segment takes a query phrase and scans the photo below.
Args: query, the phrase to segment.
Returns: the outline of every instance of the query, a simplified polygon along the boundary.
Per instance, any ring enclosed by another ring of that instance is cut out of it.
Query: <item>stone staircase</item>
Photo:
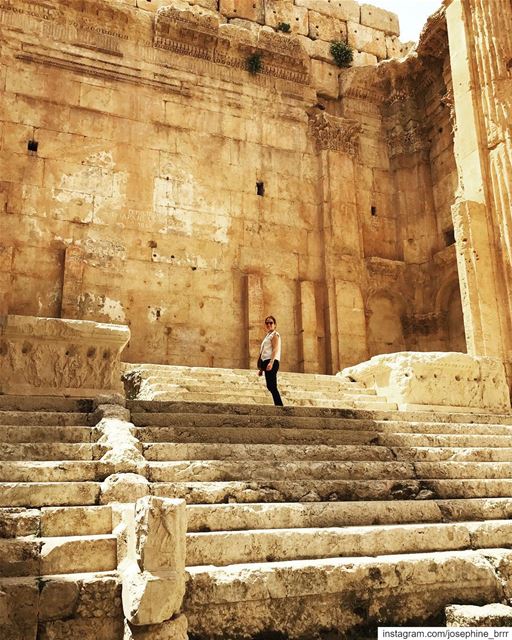
[[[378,624],[442,625],[444,607],[451,603],[478,604],[512,600],[512,415],[417,412],[398,412],[386,402],[361,400],[373,410],[349,407],[335,397],[340,388],[317,376],[317,406],[313,406],[315,377],[307,375],[299,404],[282,408],[256,402],[235,403],[231,392],[219,396],[227,402],[208,402],[215,384],[198,400],[191,390],[169,401],[139,399],[127,401],[132,423],[125,423],[144,464],[132,472],[146,477],[151,495],[185,499],[187,506],[188,532],[186,542],[187,586],[183,609],[188,620],[190,640],[357,638],[375,638]],[[72,638],[122,640],[124,631],[118,556],[123,542],[114,535],[115,507],[105,503],[102,483],[115,469],[102,460],[106,445],[91,401],[0,396],[0,600],[0,637],[10,640],[65,640]],[[197,375],[201,384],[206,380],[203,370]],[[163,387],[157,393],[173,393]]]
[[[10,616],[0,616],[0,637],[12,640],[38,638],[76,637],[103,629],[119,634],[122,629],[122,612],[120,606],[120,586],[117,574],[117,541],[112,532],[112,511],[110,505],[98,505],[101,476],[98,460],[101,455],[101,446],[97,446],[90,401],[0,396],[0,593],[4,594],[3,606]],[[73,616],[73,620],[61,620]]]
[[[418,413],[301,407],[276,407],[202,403],[133,401],[128,404],[148,463],[147,473],[154,495],[184,498],[188,505],[187,561],[189,577],[185,605],[191,638],[243,638],[272,632],[293,638],[316,638],[321,628],[327,637],[375,637],[377,624],[439,622],[445,604],[494,602],[505,598],[501,568],[511,560],[512,520],[512,416]]]
[[[125,364],[123,376],[127,397],[143,400],[202,402],[219,402],[231,404],[245,404],[272,405],[272,398],[265,385],[264,377],[258,377],[256,370],[227,369],[144,364],[140,365]],[[278,380],[280,392],[285,405],[298,406],[337,407],[383,410],[397,409],[396,404],[389,403],[384,399],[377,396],[374,390],[368,389],[359,384],[328,375],[280,372]]]

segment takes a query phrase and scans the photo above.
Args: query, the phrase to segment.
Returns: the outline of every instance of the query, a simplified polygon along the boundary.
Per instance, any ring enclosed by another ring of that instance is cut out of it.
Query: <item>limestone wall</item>
[[[264,315],[275,313],[285,344],[283,367],[288,370],[330,372],[388,350],[450,348],[450,316],[456,334],[457,302],[455,257],[446,246],[454,167],[449,117],[441,105],[450,77],[445,63],[426,54],[406,63],[376,62],[402,53],[395,15],[347,0],[331,3],[324,0],[217,2],[72,0],[68,2],[1,1],[2,48],[0,122],[1,131],[0,312],[13,314],[60,317],[129,324],[132,338],[123,355],[127,360],[210,366],[244,367],[255,364]],[[356,47],[354,68],[342,71],[330,61],[329,41],[338,36]],[[249,55],[261,56],[262,71],[252,76],[246,69]],[[276,30],[280,22],[290,23],[290,35]],[[397,94],[401,74],[412,78]],[[421,126],[410,131],[411,113]]]

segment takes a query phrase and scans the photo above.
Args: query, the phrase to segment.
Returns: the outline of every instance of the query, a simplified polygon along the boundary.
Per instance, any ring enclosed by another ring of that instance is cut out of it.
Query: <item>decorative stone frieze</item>
[[[431,142],[427,136],[427,131],[419,124],[410,122],[407,129],[394,130],[387,135],[387,140],[390,157],[394,157],[403,154],[409,154],[429,150]]]
[[[120,355],[130,336],[130,331],[127,326],[95,323],[91,321],[71,320],[25,316],[8,315],[0,317],[0,392],[5,394],[62,395],[81,397],[90,397],[103,392],[122,391],[120,375]]]
[[[309,125],[310,131],[315,140],[316,144],[318,150],[325,150],[338,151],[352,155],[356,155],[358,149],[359,137],[362,128],[360,123],[352,120],[335,117],[318,110],[313,110],[309,112]]]

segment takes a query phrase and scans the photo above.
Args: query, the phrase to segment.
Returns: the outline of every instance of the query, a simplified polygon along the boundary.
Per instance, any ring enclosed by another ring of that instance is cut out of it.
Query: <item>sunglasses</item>
[[[272,325],[275,323],[272,321],[265,321],[265,324],[268,325]]]

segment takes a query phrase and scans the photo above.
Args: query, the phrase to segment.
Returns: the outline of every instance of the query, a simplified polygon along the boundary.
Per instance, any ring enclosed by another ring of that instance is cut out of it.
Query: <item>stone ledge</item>
[[[345,369],[337,375],[363,384],[369,388],[374,388],[379,396],[383,396],[390,402],[396,402],[400,410],[405,411],[424,409],[438,411],[443,407],[444,411],[471,412],[485,411],[495,413],[507,413],[511,410],[510,398],[503,363],[496,359],[459,353],[427,352],[401,352],[376,356],[369,361]]]
[[[120,376],[120,354],[130,337],[130,329],[125,326],[87,321],[12,315],[0,316],[0,394],[90,397],[103,393],[122,391]]]

